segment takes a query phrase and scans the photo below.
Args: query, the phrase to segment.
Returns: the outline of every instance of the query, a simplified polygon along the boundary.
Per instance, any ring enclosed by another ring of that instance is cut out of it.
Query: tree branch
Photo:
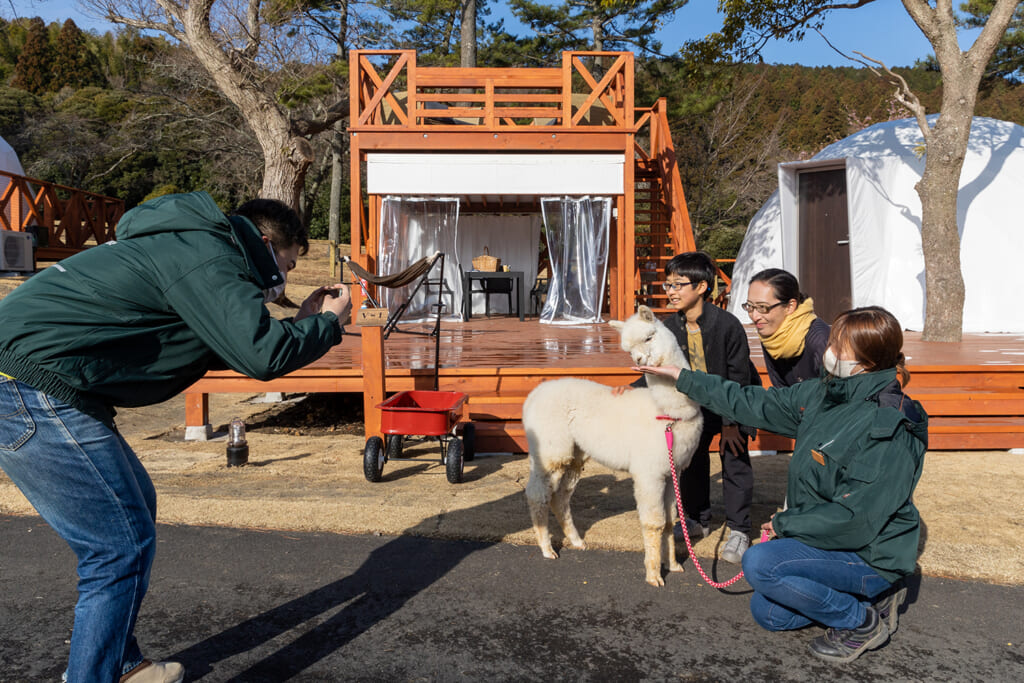
[[[925,143],[928,143],[931,129],[928,124],[925,110],[918,97],[913,92],[903,77],[895,73],[881,61],[870,57],[858,51],[853,51],[858,55],[881,68],[888,77],[882,75],[876,66],[866,65],[874,73],[880,77],[884,78],[894,85],[896,85],[895,98],[913,114],[925,138]]]

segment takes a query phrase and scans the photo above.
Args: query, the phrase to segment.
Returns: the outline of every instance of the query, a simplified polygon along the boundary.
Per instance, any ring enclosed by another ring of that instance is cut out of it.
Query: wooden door
[[[815,310],[818,316],[830,324],[836,315],[852,307],[851,273],[845,168],[808,171],[799,174],[799,279],[802,291],[813,298]]]

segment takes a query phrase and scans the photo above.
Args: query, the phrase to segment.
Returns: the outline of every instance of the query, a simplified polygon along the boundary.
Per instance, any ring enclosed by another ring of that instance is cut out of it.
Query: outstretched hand
[[[329,311],[335,313],[340,323],[344,325],[348,320],[351,310],[351,297],[347,286],[341,283],[322,286],[313,291],[304,301],[294,319],[297,321],[315,314]],[[331,296],[332,292],[337,292],[337,296]]]
[[[659,375],[667,377],[677,381],[681,371],[680,367],[668,366],[634,366],[630,369],[637,372]]]

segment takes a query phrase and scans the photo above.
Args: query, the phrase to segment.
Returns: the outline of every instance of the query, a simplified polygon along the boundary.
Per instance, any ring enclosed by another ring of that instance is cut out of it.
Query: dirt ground
[[[120,410],[117,424],[151,474],[159,495],[159,520],[165,523],[350,533],[403,534],[535,544],[523,493],[529,469],[525,455],[483,454],[466,466],[464,483],[448,484],[436,441],[408,447],[408,459],[387,463],[381,483],[368,483],[362,473],[362,406],[358,395],[321,394],[287,396],[284,403],[265,403],[263,394],[222,394],[210,396],[210,417],[218,436],[207,442],[184,442],[184,400],[180,397],[148,408]],[[925,574],[1024,585],[1024,498],[1015,493],[1024,489],[1024,458],[1004,452],[931,452],[915,497],[925,525],[919,564]],[[629,477],[590,463],[573,499],[574,518],[589,547],[641,551],[642,543]],[[760,525],[783,501],[788,454],[755,457],[754,525]],[[310,255],[289,278],[288,297],[299,302],[312,287],[329,282],[325,246],[315,243]],[[250,452],[247,467],[227,468],[225,426],[235,415],[246,419]],[[694,545],[698,558],[713,558],[723,542],[720,474],[712,456],[712,499],[716,527],[711,536]],[[32,514],[32,507],[0,472],[0,513]],[[732,576],[732,566],[719,564],[718,578]],[[0,282],[0,295],[14,283]]]

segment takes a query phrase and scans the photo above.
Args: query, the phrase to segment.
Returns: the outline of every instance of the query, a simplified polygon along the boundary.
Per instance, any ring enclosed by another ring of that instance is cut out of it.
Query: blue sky
[[[831,42],[847,53],[858,50],[891,66],[908,66],[931,53],[930,46],[897,0],[879,0],[860,9],[834,12],[825,27],[825,33]],[[720,22],[716,14],[717,0],[690,0],[672,23],[658,33],[666,52],[675,51],[686,40],[696,38],[718,30]],[[7,18],[40,16],[47,21],[59,21],[71,17],[81,28],[101,31],[108,30],[109,26],[86,15],[77,0],[0,0],[0,16]],[[835,53],[818,34],[810,34],[800,43],[777,42],[768,46],[763,54],[768,63],[845,66],[853,64]],[[976,31],[961,39],[961,47],[967,49]],[[499,3],[495,3],[495,16],[501,16]],[[506,22],[512,32],[517,32],[514,22]]]

